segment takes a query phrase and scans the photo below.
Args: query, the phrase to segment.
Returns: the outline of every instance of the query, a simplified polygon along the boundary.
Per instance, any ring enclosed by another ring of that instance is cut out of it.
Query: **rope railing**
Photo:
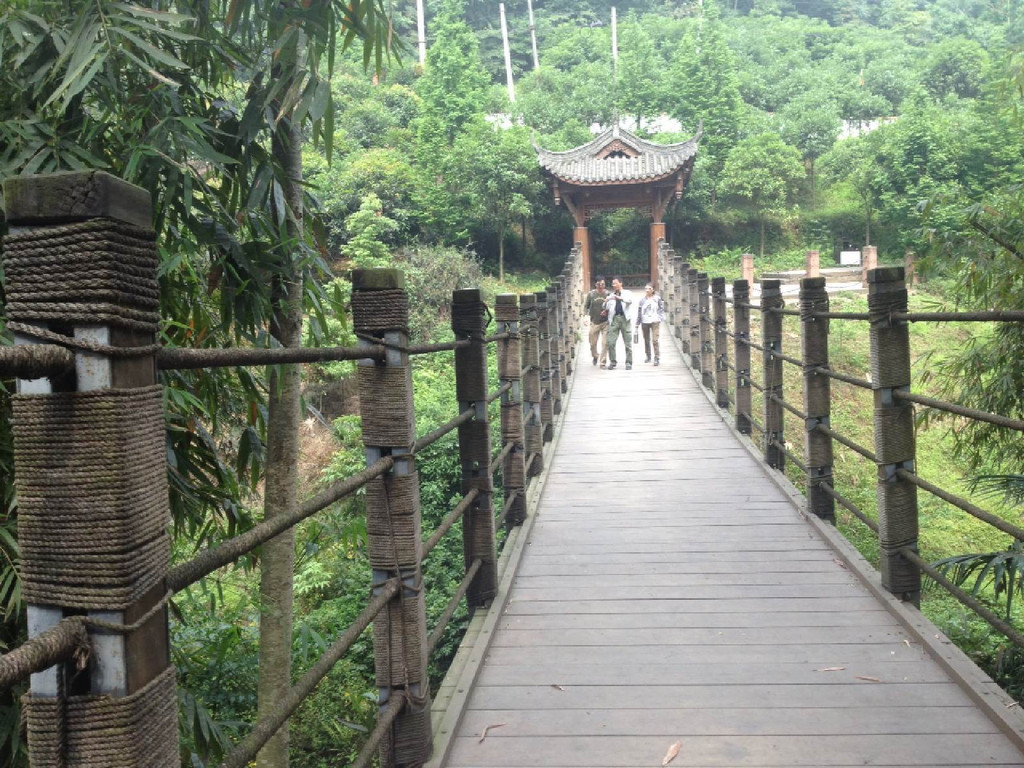
[[[871,390],[873,387],[870,381],[837,372],[831,369],[819,366],[812,369],[814,373],[824,375],[831,379],[843,382],[861,388]]]
[[[512,390],[513,384],[510,382],[506,382],[497,389],[490,393],[487,398],[487,403],[489,404],[501,398],[502,395]]]
[[[819,423],[814,426],[814,429],[821,432],[836,441],[871,461],[877,464],[877,458],[871,450],[840,434],[824,424]]]
[[[1019,541],[1024,541],[1024,529],[980,508],[966,499],[951,493],[925,480],[915,473],[902,468],[896,468],[896,475],[967,513],[972,516],[1010,535]]]
[[[806,474],[807,470],[807,467],[802,460],[798,457],[786,446],[785,442],[773,438],[769,438],[768,443],[776,447],[781,452],[800,469],[800,471]]]
[[[313,347],[239,348],[163,348],[156,353],[157,366],[162,370],[180,370],[212,368],[351,361],[363,359],[383,360],[387,350],[381,343],[369,346],[357,347],[333,347],[317,348]]]
[[[0,373],[5,377],[32,379],[61,375],[73,369],[75,364],[75,356],[71,350],[52,344],[40,344],[36,345],[12,346],[0,346]]]
[[[504,460],[516,446],[514,442],[510,441],[505,443],[499,453],[493,459],[489,466],[489,474],[493,476],[498,470],[501,467]]]
[[[0,657],[0,689],[6,689],[18,682],[29,679],[30,675],[40,672],[58,663],[79,657],[83,665],[88,658],[91,646],[83,617],[66,617],[55,626],[45,630],[8,653]]]
[[[428,655],[432,654],[459,605],[466,594],[473,580],[483,564],[481,558],[475,558],[471,564],[438,620],[436,625],[429,634],[427,643]]]
[[[1016,419],[971,408],[902,390],[894,390],[892,394],[895,399],[903,400],[926,406],[926,407],[1017,431],[1024,431],[1024,420]]]
[[[353,762],[350,768],[368,768],[377,756],[377,752],[384,740],[388,735],[395,721],[404,709],[408,701],[406,694],[402,691],[393,690],[386,705],[378,714],[377,722],[371,731],[364,745]]]
[[[445,517],[428,539],[424,541],[422,555],[425,559],[443,537],[457,521],[461,519],[479,496],[481,491],[477,488],[472,488]]]
[[[779,403],[783,408],[799,418],[806,421],[808,418],[807,414],[794,406],[783,398],[773,394],[770,394],[766,396],[773,401]]]
[[[412,453],[415,454],[436,442],[446,435],[455,430],[460,426],[472,420],[476,414],[476,409],[472,407],[464,410],[457,416],[428,433],[422,436],[415,441],[412,448]]]
[[[376,592],[367,606],[315,663],[275,706],[271,713],[257,721],[248,735],[227,754],[221,764],[221,768],[245,768],[256,756],[259,751],[277,732],[312,692],[316,686],[330,671],[359,638],[372,621],[399,592],[402,587],[401,581],[395,577],[376,587]]]
[[[501,512],[497,515],[496,522],[499,525],[504,524],[507,518],[509,513],[518,497],[521,494],[517,491],[509,495],[505,502]]]
[[[194,558],[171,569],[166,580],[167,588],[173,592],[177,592],[207,576],[214,571],[235,561],[241,556],[343,498],[353,493],[375,478],[387,473],[394,467],[395,459],[386,455],[354,475],[333,485],[328,489],[303,503],[294,514],[278,516],[262,522],[245,532],[201,553]]]
[[[830,496],[876,534],[879,532],[878,524],[872,520],[857,506],[846,498],[831,485],[826,483],[823,483],[818,485],[826,494]]]

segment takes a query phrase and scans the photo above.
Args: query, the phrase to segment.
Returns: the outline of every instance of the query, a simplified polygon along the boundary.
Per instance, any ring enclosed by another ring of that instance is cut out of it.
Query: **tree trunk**
[[[291,686],[291,660],[294,562],[294,528],[263,544],[261,561],[258,714],[262,718],[281,701]],[[301,366],[281,365],[270,369],[267,435],[267,465],[265,479],[264,520],[292,512],[297,506],[297,470],[299,447]],[[301,133],[289,118],[281,122],[272,139],[272,153],[284,172],[284,199],[289,209],[286,213],[287,230],[292,250],[302,236],[303,202],[301,152]],[[285,256],[289,261],[272,285],[273,313],[270,332],[283,347],[301,347],[303,288],[301,273],[290,256]],[[287,722],[257,755],[256,768],[287,768],[289,761],[289,730]]]
[[[766,226],[764,217],[761,217],[760,222],[760,257],[763,261],[764,256],[765,244],[765,234]]]
[[[865,241],[865,245],[870,245],[871,230],[871,226],[872,210],[870,206],[866,206],[866,224]]]
[[[813,157],[809,159],[809,167],[808,167],[811,186],[811,205],[812,211],[816,206],[816,186],[814,170],[815,162]]]
[[[504,281],[504,233],[503,231],[499,233],[499,281]]]

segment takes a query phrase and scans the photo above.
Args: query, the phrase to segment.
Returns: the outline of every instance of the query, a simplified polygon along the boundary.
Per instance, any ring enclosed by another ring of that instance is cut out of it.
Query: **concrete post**
[[[878,267],[877,246],[864,246],[862,249],[862,278],[861,280],[863,287],[868,288],[868,272]]]
[[[749,286],[753,286],[754,282],[754,255],[750,253],[742,253],[741,274],[741,279],[745,280]]]
[[[815,250],[809,250],[806,252],[805,267],[806,277],[811,278],[820,277],[820,260],[819,251]]]

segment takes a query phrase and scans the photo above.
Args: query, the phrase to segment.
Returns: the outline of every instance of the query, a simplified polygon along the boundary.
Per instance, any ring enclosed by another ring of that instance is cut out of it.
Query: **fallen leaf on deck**
[[[846,569],[847,569],[847,567],[845,563],[841,560],[837,558],[833,558],[833,562],[840,566],[841,568]]]
[[[847,668],[841,666],[839,667],[832,667],[822,668],[814,671],[821,672],[826,672],[841,671]]]
[[[908,648],[911,647],[911,644],[909,640],[908,639],[904,639],[903,642]]]
[[[865,681],[878,683],[883,682],[879,678],[868,676],[863,676],[857,675],[856,679],[864,680]]]
[[[1019,706],[1019,702],[1014,701],[1008,703],[1003,706],[1008,709],[1014,707]]]
[[[483,729],[480,737],[478,743],[482,743],[487,736],[489,730],[496,728],[503,727],[506,723],[489,724]]]
[[[670,745],[661,764],[663,767],[668,765],[679,753],[681,746],[681,741],[677,741],[671,745]]]
[[[561,686],[556,684],[552,684],[551,687],[560,691],[565,691],[565,688]]]

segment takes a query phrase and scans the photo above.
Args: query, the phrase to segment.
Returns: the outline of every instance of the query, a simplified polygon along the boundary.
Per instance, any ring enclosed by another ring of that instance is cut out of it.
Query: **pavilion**
[[[665,234],[664,216],[670,204],[681,198],[693,168],[702,131],[700,125],[694,137],[682,143],[658,144],[642,138],[616,124],[587,143],[566,151],[554,152],[534,144],[542,171],[552,190],[556,205],[564,203],[574,219],[574,242],[581,243],[585,284],[590,288],[592,259],[587,222],[595,211],[613,208],[637,208],[651,216],[649,266],[651,280],[657,273],[657,243]]]

